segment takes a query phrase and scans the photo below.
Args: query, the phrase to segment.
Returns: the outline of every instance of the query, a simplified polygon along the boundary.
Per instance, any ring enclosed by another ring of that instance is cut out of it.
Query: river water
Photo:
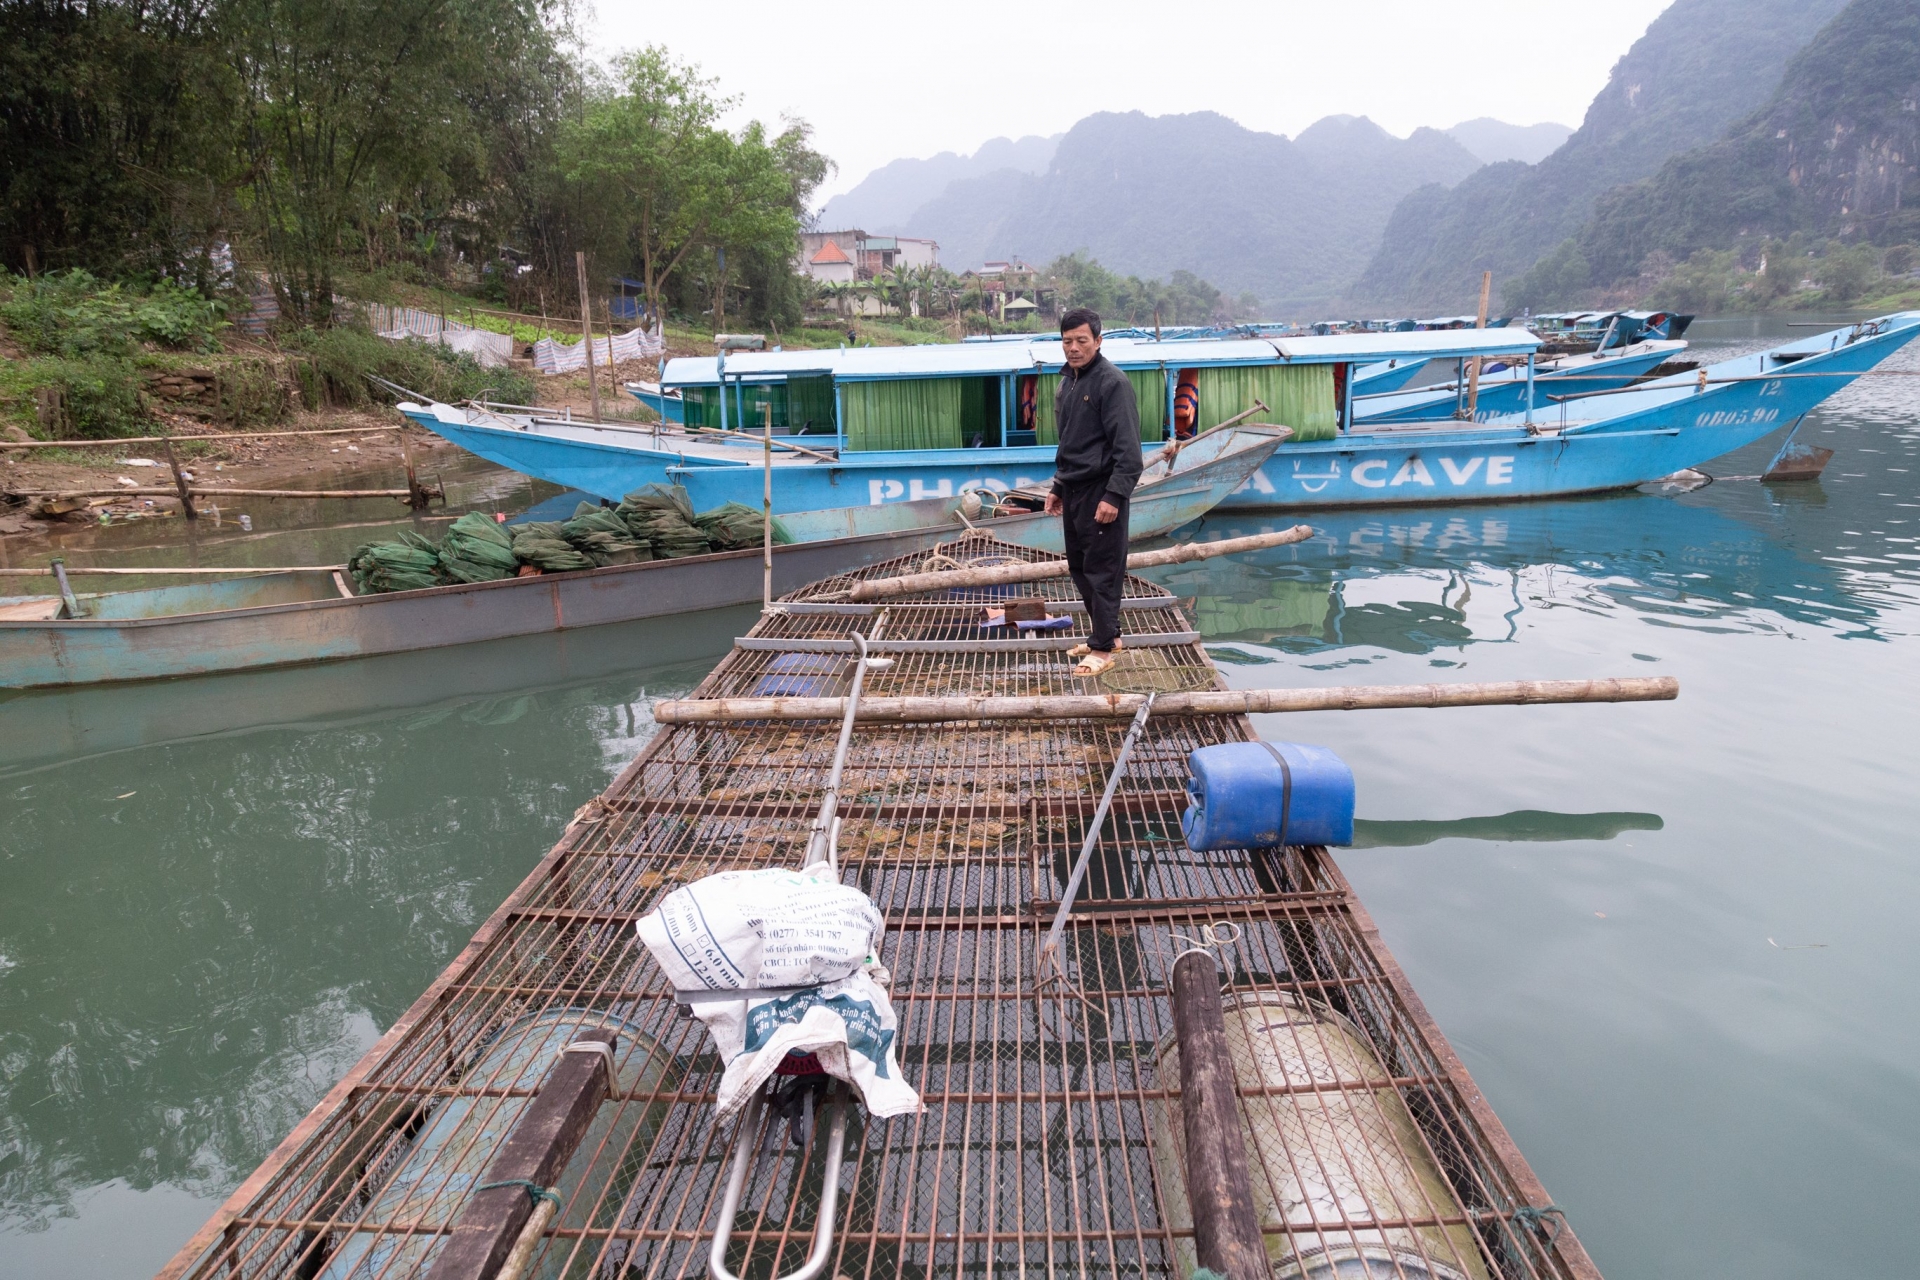
[[[1920,1177],[1920,787],[1920,383],[1890,377],[1859,382],[1806,421],[1803,436],[1838,451],[1822,482],[1787,486],[1727,478],[1693,494],[1311,517],[1315,542],[1162,576],[1196,601],[1199,624],[1235,686],[1665,674],[1684,686],[1675,704],[1262,716],[1262,734],[1335,746],[1360,780],[1358,847],[1340,855],[1383,935],[1551,1194],[1608,1277],[1886,1275],[1911,1272],[1912,1189]],[[0,1276],[140,1277],[156,1270],[415,996],[650,733],[649,703],[690,689],[752,618],[751,610],[306,670],[0,701]],[[1773,317],[1698,322],[1690,338],[1710,358],[1791,336]],[[475,471],[476,502],[511,509],[543,494]],[[1770,442],[1707,467],[1725,478],[1758,473]],[[144,529],[121,552],[162,556],[160,535]],[[330,557],[339,533],[288,533]],[[1224,533],[1263,527],[1239,517],[1214,523]],[[1885,367],[1920,370],[1911,348]]]

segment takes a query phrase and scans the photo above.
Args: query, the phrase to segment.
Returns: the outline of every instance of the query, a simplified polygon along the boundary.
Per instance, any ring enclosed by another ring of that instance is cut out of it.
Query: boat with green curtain
[[[1223,507],[1312,507],[1510,499],[1630,487],[1710,460],[1788,425],[1920,332],[1920,311],[1843,326],[1734,361],[1629,387],[1579,391],[1535,377],[1541,339],[1523,327],[1287,335],[1197,340],[1110,339],[1102,351],[1133,383],[1149,457],[1173,438],[1238,420],[1289,427],[1293,434]],[[766,436],[771,436],[773,509],[780,513],[951,497],[969,489],[1001,491],[1044,483],[1053,471],[1056,436],[1051,404],[1065,363],[1057,338],[912,347],[733,353],[670,360],[660,382],[683,396],[685,424],[636,427],[517,415],[485,406],[401,405],[411,418],[496,463],[612,499],[653,480],[681,483],[701,510],[732,501],[760,505]],[[1475,404],[1472,380],[1464,377],[1420,419],[1384,421],[1355,411],[1354,372],[1386,360],[1500,360],[1520,371],[1491,407]]]

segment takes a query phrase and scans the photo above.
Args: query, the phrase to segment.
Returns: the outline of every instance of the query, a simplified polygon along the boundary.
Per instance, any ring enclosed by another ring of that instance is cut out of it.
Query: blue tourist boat
[[[614,499],[650,481],[684,483],[699,509],[733,500],[759,504],[762,432],[769,424],[776,443],[774,503],[776,513],[953,496],[967,488],[1004,491],[1040,483],[1053,473],[1053,393],[1065,364],[1056,337],[914,347],[744,353],[668,361],[661,385],[681,392],[686,420],[683,428],[592,423],[506,411],[483,405],[401,404],[406,416],[479,455],[525,474]],[[1202,431],[1247,415],[1291,427],[1297,436],[1330,436],[1352,407],[1351,366],[1481,356],[1524,360],[1538,341],[1520,330],[1166,341],[1115,339],[1104,351],[1128,375],[1141,399],[1142,434],[1150,450],[1159,448],[1191,404],[1192,426]]]
[[[1456,368],[1453,380],[1408,391],[1367,393],[1356,375],[1355,417],[1361,424],[1473,416],[1480,421],[1525,408],[1529,373],[1527,365],[1496,361],[1482,369],[1475,395],[1464,367]],[[1629,345],[1575,354],[1535,355],[1532,372],[1537,396],[1611,390],[1627,386],[1664,363],[1681,357],[1688,345],[1682,340],[1642,340]]]
[[[1225,506],[1312,507],[1525,498],[1627,487],[1705,462],[1786,426],[1911,339],[1920,327],[1920,312],[1905,312],[1811,336],[1769,351],[1628,388],[1612,389],[1541,376],[1540,338],[1521,327],[1169,341],[1114,339],[1104,351],[1134,382],[1149,450],[1160,447],[1188,389],[1198,398],[1196,425],[1203,431],[1264,404],[1254,419],[1288,426],[1295,433]],[[477,406],[401,405],[403,413],[456,443],[515,470],[612,498],[650,481],[681,482],[701,510],[730,500],[759,504],[762,442],[748,433],[769,423],[781,445],[773,466],[776,512],[951,497],[967,489],[1002,490],[1039,483],[1053,470],[1052,393],[1063,367],[1057,339],[741,355],[670,360],[661,383],[683,394],[685,429],[626,427],[504,414]],[[1355,411],[1351,370],[1391,359],[1475,359],[1505,361],[1514,371],[1469,420],[1456,417],[1445,396],[1418,420],[1374,420]]]
[[[676,392],[663,390],[657,382],[635,381],[624,384],[628,393],[653,412],[663,422],[678,424],[685,422],[682,397]]]

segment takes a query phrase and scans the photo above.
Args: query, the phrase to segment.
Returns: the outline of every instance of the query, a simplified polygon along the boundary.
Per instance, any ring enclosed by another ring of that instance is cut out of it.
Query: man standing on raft
[[[1067,366],[1054,400],[1058,439],[1055,478],[1046,503],[1046,513],[1062,515],[1067,566],[1090,616],[1089,642],[1068,652],[1081,659],[1074,674],[1087,678],[1109,671],[1120,648],[1120,606],[1125,584],[1130,496],[1144,469],[1135,394],[1128,377],[1101,355],[1100,316],[1086,308],[1073,308],[1060,319],[1061,338]]]

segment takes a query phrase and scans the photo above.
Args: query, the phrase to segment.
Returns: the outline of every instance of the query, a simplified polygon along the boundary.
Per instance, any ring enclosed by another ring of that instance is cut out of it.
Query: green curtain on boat
[[[827,374],[812,376],[792,376],[787,380],[784,422],[776,412],[776,426],[785,426],[789,431],[797,433],[804,431],[811,434],[834,434],[835,428],[833,377]]]
[[[845,446],[851,451],[960,448],[964,445],[962,378],[933,378],[842,382]]]
[[[689,386],[682,389],[683,413],[685,424],[692,427],[719,426],[719,391],[718,387]]]
[[[1237,366],[1198,369],[1201,429],[1209,429],[1251,407],[1255,398],[1265,403],[1271,412],[1250,418],[1294,428],[1293,442],[1331,439],[1337,434],[1337,414],[1334,399],[1334,376],[1332,364]]]
[[[1165,374],[1159,369],[1127,370],[1126,374],[1136,393],[1142,442],[1150,443],[1161,441],[1165,435],[1164,427],[1167,407],[1167,392]]]
[[[1055,396],[1062,380],[1062,374],[1038,374],[1034,408],[1034,425],[1037,445],[1058,444],[1058,434],[1054,411]]]
[[[1124,371],[1136,394],[1142,441],[1148,443],[1164,440],[1166,412],[1165,386],[1161,372],[1156,369]],[[1058,433],[1054,413],[1054,399],[1063,375],[1057,374],[1041,374],[1038,379],[1035,413],[1036,444],[1058,444]]]

